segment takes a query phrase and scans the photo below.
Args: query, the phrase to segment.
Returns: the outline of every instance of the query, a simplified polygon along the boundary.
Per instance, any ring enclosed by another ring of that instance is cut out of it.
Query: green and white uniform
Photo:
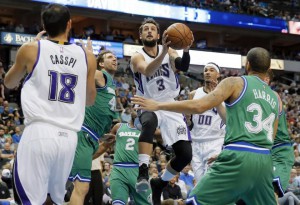
[[[287,187],[290,176],[290,172],[294,163],[294,154],[291,141],[289,135],[287,127],[287,123],[286,116],[284,111],[282,111],[279,116],[279,122],[277,131],[276,136],[274,140],[274,145],[271,151],[272,155],[273,162],[274,172],[273,184],[277,193],[279,197],[282,197]]]
[[[273,174],[272,169],[272,160],[270,150],[273,144],[273,129],[276,118],[278,118],[279,108],[278,98],[265,82],[255,76],[242,76],[244,83],[244,87],[240,95],[237,100],[230,104],[226,104],[226,131],[224,149],[207,173],[191,192],[190,196],[187,200],[188,204],[215,205],[224,205],[233,204],[241,198],[248,204],[255,205],[276,205],[272,183]]]
[[[110,185],[112,196],[112,204],[118,203],[119,204],[127,204],[128,198],[130,194],[137,205],[146,205],[151,204],[151,191],[149,190],[146,192],[137,193],[135,187],[137,179],[139,169],[138,168],[138,142],[140,134],[139,130],[135,128],[131,128],[128,123],[121,123],[116,135],[116,141],[114,159],[114,165],[110,177]]]
[[[74,161],[69,180],[75,181],[77,179],[84,182],[90,182],[91,176],[92,156],[97,150],[99,146],[98,139],[110,131],[112,123],[115,113],[115,89],[116,87],[112,77],[109,73],[104,70],[101,70],[104,76],[106,81],[106,86],[102,87],[97,87],[97,93],[94,105],[86,107],[85,112],[85,116],[81,131],[78,132],[78,142]]]

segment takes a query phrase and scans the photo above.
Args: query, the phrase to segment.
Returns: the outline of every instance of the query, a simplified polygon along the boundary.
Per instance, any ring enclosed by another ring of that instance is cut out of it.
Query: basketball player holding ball
[[[189,67],[190,60],[189,49],[194,40],[192,32],[189,30],[184,37],[186,38],[190,37],[189,42],[184,49],[183,56],[179,57],[177,52],[168,46],[173,42],[167,40],[169,34],[165,31],[162,36],[162,46],[157,43],[160,38],[160,32],[159,25],[153,18],[147,18],[142,23],[139,29],[140,38],[144,46],[132,56],[130,65],[134,75],[135,84],[137,88],[137,95],[165,102],[172,102],[178,96],[180,89],[179,83],[175,72],[176,70],[187,71]],[[162,176],[162,184],[167,183],[191,161],[192,157],[191,138],[183,115],[165,111],[151,112],[142,111],[139,115],[139,119],[142,126],[139,141],[139,175],[137,180],[136,189],[138,192],[150,189],[148,172],[149,160],[153,147],[153,138],[156,128],[160,127],[162,135],[165,145],[170,146],[174,149],[175,157],[171,159],[167,166],[166,170]]]

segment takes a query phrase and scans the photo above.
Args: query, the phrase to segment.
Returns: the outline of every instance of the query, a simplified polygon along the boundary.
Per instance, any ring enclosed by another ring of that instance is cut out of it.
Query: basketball
[[[182,23],[174,23],[167,28],[166,32],[168,35],[168,37],[166,42],[171,41],[170,45],[169,46],[174,49],[178,50],[183,49],[190,45],[193,37],[192,36],[191,29],[190,31],[189,27]]]

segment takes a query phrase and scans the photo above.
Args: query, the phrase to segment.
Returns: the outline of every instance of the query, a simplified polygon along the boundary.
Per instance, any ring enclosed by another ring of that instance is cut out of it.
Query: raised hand
[[[40,32],[39,32],[34,39],[36,41],[38,41],[42,39],[42,36],[47,32],[44,30]]]
[[[163,51],[166,52],[168,52],[169,44],[170,46],[171,41],[167,41],[168,37],[168,35],[166,31],[166,29],[163,33],[162,38]]]
[[[190,45],[183,49],[185,51],[183,52],[188,52],[188,51],[192,45],[194,41],[194,38],[193,33],[191,30],[192,39],[190,43]]]
[[[87,38],[87,42],[85,45],[82,39],[80,39],[80,44],[88,50],[92,52],[93,52],[92,42],[90,38],[90,37]]]

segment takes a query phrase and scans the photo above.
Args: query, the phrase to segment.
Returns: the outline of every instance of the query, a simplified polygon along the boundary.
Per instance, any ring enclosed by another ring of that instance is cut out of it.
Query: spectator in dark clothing
[[[0,182],[0,199],[7,199],[9,200],[11,198],[9,190],[7,186],[4,182]]]
[[[179,186],[175,184],[176,180],[175,177],[171,179],[168,184],[163,190],[163,198],[164,200],[169,199],[182,199],[182,197],[181,190]]]

